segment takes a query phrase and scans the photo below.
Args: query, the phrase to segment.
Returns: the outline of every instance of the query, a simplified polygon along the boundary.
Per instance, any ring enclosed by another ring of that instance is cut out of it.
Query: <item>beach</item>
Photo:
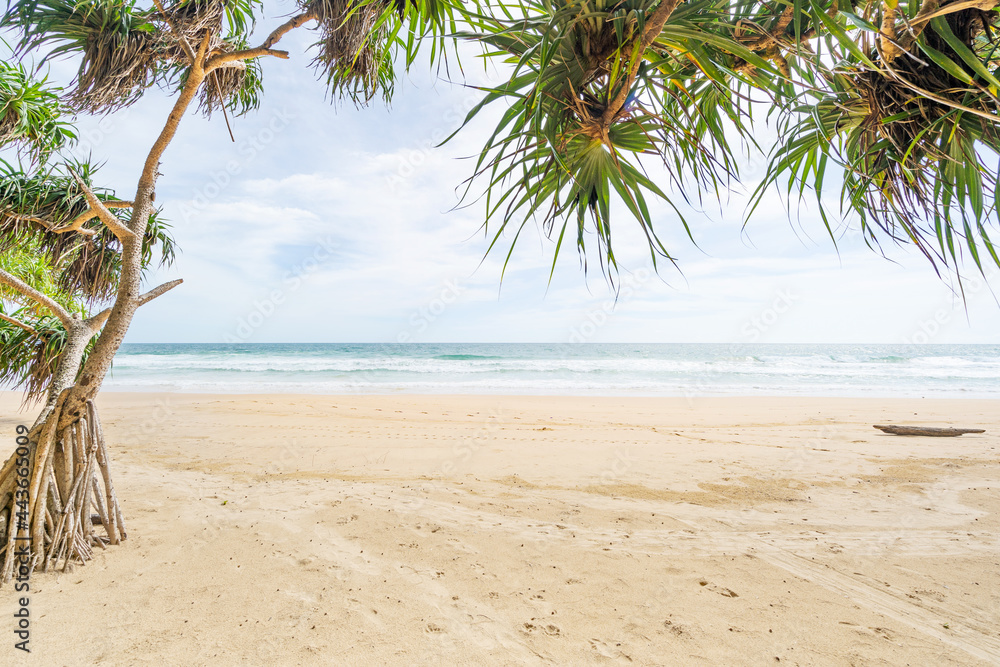
[[[31,578],[32,656],[4,647],[4,664],[565,665],[1000,665],[1000,400],[932,398],[681,397],[209,394],[103,392],[98,399],[129,539],[69,573],[37,573]],[[880,434],[872,424],[984,427],[987,433],[950,438],[902,437]],[[35,410],[19,413],[20,394],[0,392],[4,458],[13,448],[15,424],[33,421]],[[16,601],[8,587],[0,611],[11,629]]]

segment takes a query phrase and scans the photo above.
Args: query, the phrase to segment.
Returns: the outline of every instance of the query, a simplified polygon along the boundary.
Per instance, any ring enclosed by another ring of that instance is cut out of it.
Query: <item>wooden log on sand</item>
[[[909,436],[954,437],[969,433],[984,433],[985,429],[951,428],[925,427],[890,425],[874,425],[874,428],[890,434]]]

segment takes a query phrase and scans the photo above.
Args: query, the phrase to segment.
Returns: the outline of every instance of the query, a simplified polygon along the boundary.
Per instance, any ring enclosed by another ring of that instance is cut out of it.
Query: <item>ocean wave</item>
[[[129,346],[115,359],[114,371],[106,386],[172,391],[283,391],[334,393],[397,391],[448,393],[628,393],[662,395],[770,393],[816,395],[1000,395],[1000,346],[943,346],[935,348],[900,346],[866,346],[600,345],[347,345]]]
[[[432,357],[435,359],[448,360],[477,360],[479,359],[494,360],[504,359],[504,357],[498,356],[467,354],[444,354]]]

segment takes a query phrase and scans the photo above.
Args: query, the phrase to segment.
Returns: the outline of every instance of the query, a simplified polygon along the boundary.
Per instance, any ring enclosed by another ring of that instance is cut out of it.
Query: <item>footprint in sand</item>
[[[665,628],[676,636],[680,637],[686,634],[686,632],[683,626],[675,624],[672,620],[668,619],[663,622]]]
[[[945,596],[941,593],[937,591],[929,590],[915,590],[914,593],[918,596],[922,598],[929,598],[934,600],[938,602],[942,602],[945,600]]]
[[[730,589],[716,585],[702,578],[698,583],[702,587],[726,597],[735,598],[739,597],[738,594]]]
[[[589,642],[590,648],[602,656],[608,658],[623,658],[632,663],[632,658],[621,650],[621,642],[613,642],[613,644],[593,637]]]
[[[425,629],[426,632],[432,634],[439,634],[445,632],[444,628],[433,623],[428,623]]]
[[[555,637],[561,636],[561,630],[558,626],[551,624],[537,624],[529,622],[524,622],[521,627],[521,631],[527,634],[534,634],[540,632],[548,636]]]

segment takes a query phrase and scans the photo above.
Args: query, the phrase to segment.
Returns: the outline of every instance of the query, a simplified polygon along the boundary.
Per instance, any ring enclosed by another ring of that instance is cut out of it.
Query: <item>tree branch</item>
[[[939,9],[940,4],[938,0],[924,0],[924,1],[917,15],[910,23],[911,26],[917,26],[939,16],[945,15],[966,9],[975,8],[988,11],[994,8],[997,4],[996,0],[967,0],[960,2],[953,2]]]
[[[660,35],[667,20],[680,2],[680,0],[661,0],[657,8],[647,21],[642,43],[643,51],[651,45],[656,38]]]
[[[200,44],[196,55],[196,59],[192,64],[193,68],[200,71],[204,74],[205,57],[209,50],[212,36],[213,36],[211,31],[206,31]]]
[[[766,30],[757,24],[746,21],[741,22],[752,26],[760,31],[760,35],[750,42],[744,43],[744,46],[751,51],[756,51],[778,41],[792,21],[794,17],[794,7],[789,6],[780,16],[772,30]]]
[[[63,307],[50,297],[32,287],[13,275],[1,269],[0,270],[0,283],[4,284],[26,297],[45,307],[57,317],[67,328],[71,326],[72,316]]]
[[[89,208],[72,220],[67,226],[57,227],[55,223],[36,216],[22,214],[10,212],[4,213],[7,217],[19,220],[38,223],[51,233],[60,234],[75,231],[88,236],[97,234],[94,230],[83,228],[82,225],[99,214],[91,208]],[[131,208],[134,203],[126,201],[103,201],[104,206],[109,209],[122,209]]]
[[[139,182],[137,190],[136,201],[144,201],[154,190],[160,158],[173,138],[184,113],[187,109],[204,79],[204,73],[196,66],[192,66],[192,70],[185,84],[170,113],[164,126],[147,156]],[[138,217],[133,219],[138,225]]]
[[[905,34],[897,36],[894,25],[887,26],[884,19],[880,33],[880,37],[889,37],[890,44],[883,45],[883,59],[891,62],[904,51],[908,51],[916,42],[930,20],[952,13],[968,9],[979,9],[983,11],[989,11],[995,8],[998,0],[964,0],[949,3],[942,7],[940,0],[923,0],[920,8],[913,20],[908,22],[903,18],[907,30]],[[897,10],[893,15],[899,14]]]
[[[311,20],[318,19],[318,15],[314,10],[310,10],[292,18],[284,24],[275,29],[265,40],[260,48],[270,48],[276,43],[288,32],[303,25]]]
[[[896,16],[898,12],[898,0],[884,0],[883,7],[883,19],[880,28],[879,39],[881,43],[882,58],[886,61],[891,62],[902,53],[902,49],[898,46],[896,29],[895,26]]]
[[[283,59],[288,59],[290,54],[286,51],[276,50],[262,47],[218,55],[211,57],[206,64],[206,72],[210,72],[216,69],[230,65],[235,62],[240,62],[263,56],[269,55]]]
[[[16,326],[29,333],[33,334],[37,334],[37,331],[26,324],[20,321],[15,318],[10,317],[0,312],[0,319]]]
[[[54,222],[35,216],[9,212],[3,214],[11,219],[37,223],[51,233],[63,233],[74,230],[86,235],[92,235],[96,233],[92,230],[79,228],[70,229],[81,217],[83,219],[80,224],[93,217],[89,210],[74,220],[69,227],[61,228],[57,228]]]
[[[169,291],[183,283],[183,279],[177,279],[163,284],[145,293],[138,297],[137,305],[141,306]]]
[[[82,234],[89,235],[95,235],[96,231],[89,229],[84,229],[82,225],[97,216],[97,212],[92,209],[86,209],[88,210],[81,214],[71,221],[69,225],[60,228],[50,227],[49,231],[56,234],[67,233],[71,231],[77,231]]]
[[[87,201],[93,211],[95,211],[98,218],[121,240],[125,238],[134,237],[134,233],[124,225],[90,189],[73,169],[68,169],[83,191]]]
[[[636,56],[630,67],[628,75],[622,83],[618,93],[605,109],[601,118],[601,124],[606,130],[619,115],[629,95],[640,65],[644,59],[646,50],[661,33],[666,22],[681,0],[661,0],[655,11],[649,17],[646,23],[646,27],[639,42]]]
[[[88,318],[85,322],[95,333],[102,328],[111,314],[112,308],[108,307],[99,313]]]
[[[183,33],[178,30],[172,21],[159,0],[153,0],[154,4],[163,16],[165,21],[177,38],[183,50],[193,65],[195,58],[195,54]]]
[[[311,20],[319,19],[315,11],[310,10],[292,18],[274,30],[264,41],[260,47],[214,56],[206,63],[206,73],[234,62],[239,62],[263,56],[271,56],[286,59],[290,56],[287,51],[277,50],[270,48],[276,43],[288,32],[303,25]]]
[[[916,41],[925,28],[929,20],[942,13],[947,13],[950,11],[956,11],[966,5],[974,4],[977,0],[972,0],[972,2],[964,2],[954,3],[941,12],[937,11],[940,5],[939,0],[923,0],[920,8],[913,21],[907,24],[908,33],[902,37],[900,47],[902,49],[908,50]]]

